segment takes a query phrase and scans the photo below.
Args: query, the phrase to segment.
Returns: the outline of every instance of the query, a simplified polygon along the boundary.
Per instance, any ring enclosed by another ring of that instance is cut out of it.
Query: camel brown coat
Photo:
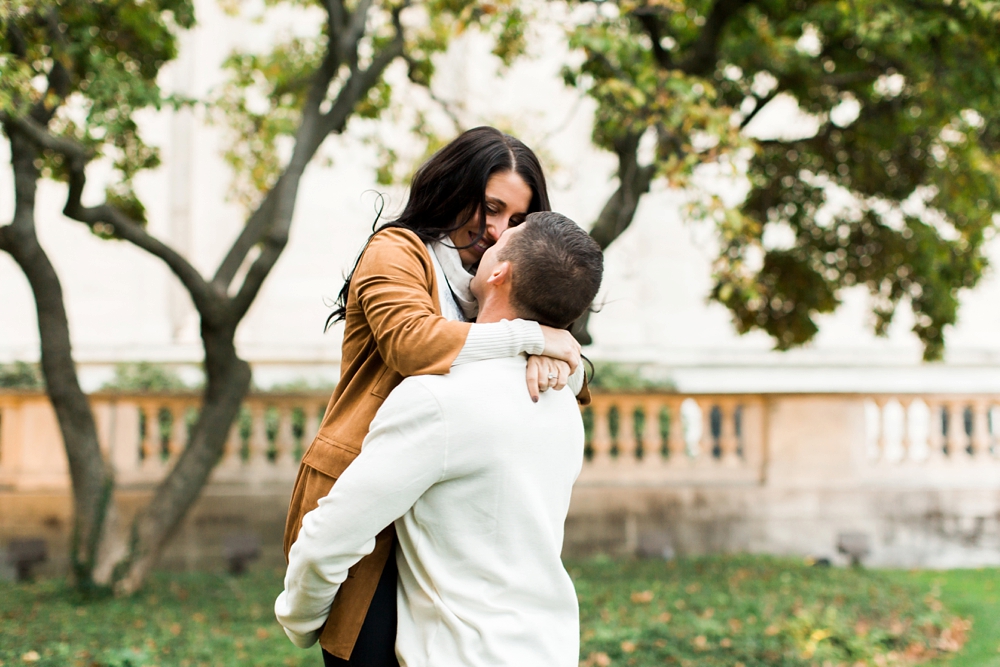
[[[434,265],[424,244],[417,235],[409,230],[390,228],[373,235],[352,277],[347,303],[341,365],[341,377],[329,403],[317,435],[303,457],[291,498],[284,538],[285,558],[300,530],[304,515],[318,506],[319,499],[326,496],[347,465],[357,457],[372,420],[386,397],[406,376],[424,374],[446,374],[464,344],[471,324],[442,318]],[[378,536],[374,551],[354,566],[339,591],[319,640],[323,648],[335,656],[348,660],[392,546],[394,533],[391,525]]]

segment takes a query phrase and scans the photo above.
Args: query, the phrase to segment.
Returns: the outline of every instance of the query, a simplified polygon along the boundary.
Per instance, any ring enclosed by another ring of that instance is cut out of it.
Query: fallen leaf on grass
[[[955,618],[949,626],[943,630],[937,642],[937,646],[940,650],[950,652],[957,652],[966,644],[968,630],[971,629],[971,621],[965,619]]]
[[[179,636],[182,630],[182,626],[178,623],[173,623],[169,628],[170,633],[175,636]]]
[[[658,621],[662,623],[669,623],[672,618],[671,612],[662,612],[657,618]]]
[[[780,628],[776,625],[770,625],[764,631],[765,635],[770,636],[774,636],[780,633]]]
[[[621,650],[626,653],[631,653],[635,651],[636,647],[635,643],[628,641],[623,641],[621,644]]]
[[[197,623],[204,623],[206,619],[205,615],[201,613],[196,613],[192,615],[192,620],[193,620]]]
[[[25,662],[30,662],[28,663],[36,662],[40,660],[40,654],[36,651],[32,650],[25,653],[20,658]]]
[[[707,637],[703,635],[699,635],[692,640],[692,642],[696,649],[704,649],[708,646],[708,642]]]
[[[650,589],[645,591],[637,592],[633,592],[631,595],[631,601],[636,604],[648,603],[652,601],[654,596],[653,592]]]
[[[262,627],[258,627],[256,631],[256,637],[261,640],[264,640],[268,638],[270,634],[268,630]]]
[[[611,664],[611,659],[605,652],[595,652],[590,654],[586,660],[580,662],[580,667],[609,667]]]

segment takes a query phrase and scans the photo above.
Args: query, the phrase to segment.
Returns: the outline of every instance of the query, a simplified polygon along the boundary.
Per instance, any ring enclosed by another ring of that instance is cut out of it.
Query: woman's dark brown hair
[[[486,213],[485,190],[490,177],[495,174],[512,171],[518,174],[532,190],[532,197],[527,213],[550,210],[544,174],[536,155],[521,141],[494,128],[485,126],[468,130],[436,153],[416,171],[411,183],[409,200],[400,216],[374,231],[373,235],[386,228],[407,228],[426,242],[434,241],[461,227],[475,214],[480,215],[480,234],[469,246],[479,241],[486,230]],[[326,329],[345,318],[350,283],[354,273],[353,269],[347,277],[335,303],[335,308],[326,321]]]

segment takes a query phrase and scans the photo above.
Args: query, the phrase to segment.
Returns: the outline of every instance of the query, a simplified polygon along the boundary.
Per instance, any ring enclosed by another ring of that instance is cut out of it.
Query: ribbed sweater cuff
[[[452,364],[454,366],[477,361],[515,356],[522,353],[539,354],[544,350],[544,336],[537,322],[519,319],[513,321],[503,320],[494,323],[472,324],[464,346]]]

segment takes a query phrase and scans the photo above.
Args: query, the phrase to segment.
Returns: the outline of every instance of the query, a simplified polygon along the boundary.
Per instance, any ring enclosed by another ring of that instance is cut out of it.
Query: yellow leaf
[[[24,653],[21,657],[24,662],[36,662],[40,660],[40,654],[36,651],[32,650]]]

